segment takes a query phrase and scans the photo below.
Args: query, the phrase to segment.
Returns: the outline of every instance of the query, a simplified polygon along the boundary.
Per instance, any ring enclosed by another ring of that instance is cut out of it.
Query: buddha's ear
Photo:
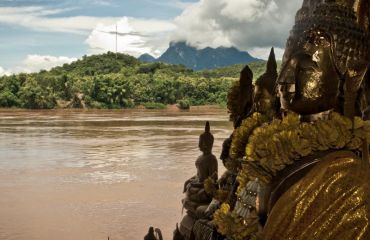
[[[299,59],[294,56],[293,57],[287,60],[282,67],[281,71],[278,77],[277,84],[277,89],[278,95],[282,102],[282,107],[287,109],[290,103],[290,100],[295,93],[296,79],[297,70],[298,64],[298,60]]]
[[[366,63],[362,64],[360,63],[355,66],[349,66],[349,70],[347,71],[345,75],[344,96],[344,105],[343,109],[344,115],[352,119],[356,114],[356,107],[356,102],[359,97],[360,92],[361,94],[360,88],[365,85],[363,81],[366,81],[366,74],[368,71],[368,64]],[[361,109],[357,109],[359,112],[360,110]]]
[[[358,2],[359,2],[356,10],[357,12],[357,18],[358,22],[362,27],[368,31],[370,30],[370,25],[369,27],[370,21],[370,13],[369,8],[370,10],[370,0],[358,0]]]
[[[366,101],[368,106],[370,106],[370,78],[370,68],[369,68],[366,75],[365,76],[363,83],[365,96],[366,96]]]
[[[353,92],[357,92],[365,80],[365,77],[369,69],[368,66],[369,64],[366,62],[357,62],[354,64],[349,64],[348,69],[348,70],[345,75],[346,83],[346,90],[349,91]]]

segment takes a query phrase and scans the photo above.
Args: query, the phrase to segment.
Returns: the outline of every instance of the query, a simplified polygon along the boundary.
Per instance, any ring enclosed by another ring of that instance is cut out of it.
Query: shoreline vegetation
[[[165,108],[160,109],[158,108],[147,108],[142,105],[135,106],[134,108],[124,108],[106,109],[88,108],[82,109],[84,108],[64,108],[42,109],[29,109],[25,108],[7,107],[0,107],[0,112],[26,112],[30,111],[45,112],[69,112],[74,113],[74,112],[78,113],[83,112],[103,112],[107,111],[112,112],[118,112],[122,111],[127,112],[186,112],[195,113],[200,112],[227,111],[226,107],[219,105],[206,105],[192,106],[188,109],[182,109],[176,104],[171,105],[165,105]]]
[[[188,69],[181,65],[173,65],[161,63],[144,63],[131,56],[109,52],[101,55],[86,56],[75,62],[54,68],[49,71],[42,70],[38,73],[12,75],[0,77],[0,108],[49,109],[67,109],[71,108],[102,109],[128,109],[132,108],[165,109],[174,105],[181,109],[188,109],[192,106],[215,105],[226,106],[227,93],[231,87],[239,78],[240,72],[244,65],[240,64],[212,70],[196,71]],[[254,73],[254,79],[258,78],[265,70],[265,61],[259,61],[248,64]]]

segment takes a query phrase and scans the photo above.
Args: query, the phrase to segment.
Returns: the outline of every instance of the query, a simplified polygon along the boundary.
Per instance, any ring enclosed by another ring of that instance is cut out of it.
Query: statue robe
[[[326,158],[315,166],[309,173],[285,192],[280,198],[274,206],[269,216],[263,232],[264,239],[269,240],[335,240],[339,239],[344,240],[370,240],[370,165],[352,154],[345,156],[340,156],[333,154],[330,158]]]

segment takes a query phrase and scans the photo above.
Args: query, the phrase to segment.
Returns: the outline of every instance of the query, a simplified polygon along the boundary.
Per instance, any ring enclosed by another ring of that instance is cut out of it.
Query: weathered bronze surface
[[[368,105],[369,99],[369,77],[368,73],[369,61],[369,27],[370,5],[368,0],[317,1],[305,0],[302,7],[297,13],[295,25],[287,42],[281,73],[278,78],[278,90],[283,110],[292,111],[302,115],[301,120],[309,122],[324,118],[331,111],[336,111],[351,119],[356,116],[363,117],[366,121],[370,117]],[[318,162],[315,166],[302,174],[289,167],[278,173],[272,182],[272,189],[269,206],[270,213],[263,231],[265,239],[364,239],[370,239],[370,230],[369,226],[370,210],[369,199],[370,187],[369,182],[370,168],[367,162],[368,144],[364,140],[362,156],[366,161],[362,161],[356,155],[350,152],[344,157],[336,150],[323,158],[317,157]],[[294,164],[298,166],[304,163],[301,159]]]
[[[317,113],[333,109],[350,117],[360,114],[367,107],[361,99],[363,97],[362,84],[368,68],[369,58],[369,41],[367,28],[368,24],[368,15],[364,14],[363,10],[368,1],[304,1],[303,7],[297,12],[295,25],[287,42],[286,49],[284,56],[282,70],[279,76],[278,81],[282,107],[304,115]]]
[[[263,113],[269,115],[274,115],[276,105],[275,100],[276,102],[276,81],[278,76],[277,71],[277,65],[275,57],[274,48],[272,48],[267,62],[266,69],[265,73],[257,79],[254,90],[253,101],[253,111]]]
[[[370,191],[369,166],[353,156],[346,157],[331,158],[324,161],[315,166],[304,178],[292,187],[278,200],[269,217],[264,230],[264,239],[284,240],[319,239],[325,240],[348,239],[364,240],[369,239],[370,235],[369,220],[370,222],[370,205],[369,207]]]
[[[235,129],[240,125],[242,121],[250,112],[253,106],[253,86],[252,82],[253,78],[253,74],[250,68],[246,65],[243,69],[240,74],[240,80],[234,84],[230,91],[228,95],[227,107],[230,114],[230,119],[234,124]]]

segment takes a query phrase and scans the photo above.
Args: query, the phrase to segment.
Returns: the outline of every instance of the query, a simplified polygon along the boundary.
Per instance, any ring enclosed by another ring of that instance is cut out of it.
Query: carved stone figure
[[[199,142],[199,148],[202,152],[203,154],[202,155],[198,157],[195,164],[197,169],[197,173],[198,181],[202,184],[206,178],[211,177],[217,179],[218,170],[218,166],[217,159],[212,153],[213,144],[214,142],[214,138],[212,134],[210,132],[210,126],[209,122],[207,122],[205,127],[205,131],[204,133],[200,135]]]
[[[192,233],[193,226],[197,220],[202,218],[206,218],[209,216],[206,213],[208,206],[212,200],[212,196],[207,193],[204,188],[204,182],[207,178],[211,178],[215,181],[217,181],[218,175],[218,166],[217,159],[212,153],[214,138],[210,131],[210,125],[207,121],[205,127],[205,132],[200,135],[198,144],[199,148],[202,153],[198,158],[195,163],[197,171],[196,175],[185,182],[184,187],[184,192],[186,193],[186,197],[183,200],[183,206],[187,211],[187,215],[183,219],[180,225],[180,231],[183,236],[187,239],[189,239]]]
[[[253,104],[253,83],[252,85],[253,77],[253,73],[247,64],[241,72],[239,81],[234,84],[228,95],[227,105],[230,115],[230,119],[234,124],[234,128],[239,127],[242,121],[250,112],[252,108]]]
[[[276,83],[278,75],[277,72],[277,65],[275,57],[274,48],[272,48],[267,62],[266,69],[265,73],[257,79],[255,84],[253,101],[254,111],[266,114],[273,115],[275,111],[276,99]]]

